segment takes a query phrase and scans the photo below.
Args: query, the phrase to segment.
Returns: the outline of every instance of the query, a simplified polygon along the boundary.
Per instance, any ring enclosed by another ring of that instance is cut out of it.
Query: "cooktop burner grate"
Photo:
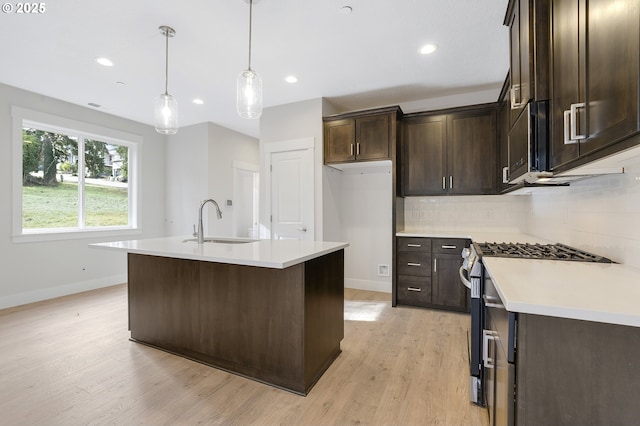
[[[474,243],[477,251],[480,256],[506,257],[511,258],[534,259],[558,260],[588,262],[607,263],[613,263],[610,259],[571,247],[560,243],[552,244],[507,243],[486,242],[484,243]]]

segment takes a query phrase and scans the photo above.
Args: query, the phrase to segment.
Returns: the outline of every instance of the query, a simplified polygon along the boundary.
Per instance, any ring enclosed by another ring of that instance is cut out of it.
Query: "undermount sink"
[[[205,238],[204,241],[206,243],[232,244],[237,244],[250,243],[258,241],[254,239],[236,238]],[[193,242],[197,243],[197,238],[187,239],[183,240],[183,242]]]

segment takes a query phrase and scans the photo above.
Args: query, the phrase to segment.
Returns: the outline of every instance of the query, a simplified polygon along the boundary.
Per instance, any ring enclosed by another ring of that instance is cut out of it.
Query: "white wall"
[[[260,119],[260,157],[264,156],[265,145],[271,143],[313,138],[315,143],[314,156],[314,202],[315,216],[314,220],[315,234],[315,240],[325,240],[323,232],[323,180],[322,175],[323,153],[322,149],[323,127],[322,119],[323,113],[323,100],[319,98],[300,102],[265,108]],[[264,206],[264,201],[261,196],[260,205],[261,225],[270,227],[269,214]],[[261,194],[265,194],[267,189],[263,186],[265,179],[261,179]],[[268,172],[263,169],[263,163],[261,160],[261,176]]]
[[[178,129],[178,134],[167,136],[166,152],[167,164],[163,183],[166,188],[166,207],[165,230],[168,236],[190,235],[193,231],[194,223],[197,230],[197,213],[200,202],[208,196],[208,127],[207,122]]]
[[[144,238],[162,236],[165,228],[163,223],[165,203],[164,181],[165,159],[165,137],[158,135],[152,127],[58,100],[12,87],[0,84],[0,143],[5,153],[0,159],[0,194],[4,201],[0,206],[0,224],[2,236],[0,240],[0,268],[2,275],[0,282],[0,308],[17,305],[115,284],[126,281],[126,256],[122,253],[90,249],[87,244],[109,240],[105,238],[80,238],[71,240],[43,242],[13,243],[11,238],[12,192],[11,136],[12,132],[11,105],[13,105],[142,136],[143,146],[141,186],[142,234],[132,235],[131,238]],[[127,238],[121,236],[110,240]]]
[[[624,174],[598,176],[572,183],[570,187],[532,195],[527,220],[527,232],[537,236],[569,245],[611,258],[612,260],[640,269],[640,157],[626,165]]]
[[[387,166],[377,167],[348,168],[341,172],[340,187],[341,192],[340,205],[340,214],[342,229],[340,240],[349,242],[350,246],[345,249],[345,287],[391,293],[392,287],[391,275],[392,271],[392,186],[391,164]],[[378,276],[378,265],[388,265],[389,276]]]
[[[208,236],[233,236],[233,207],[226,207],[226,199],[233,200],[233,162],[236,160],[257,165],[259,161],[259,147],[256,139],[212,123],[202,123],[181,128],[177,134],[168,137],[167,150],[167,167],[165,183],[167,192],[167,202],[166,233],[173,236],[188,235],[193,232],[193,225],[197,225],[199,204],[203,199],[214,198],[222,210],[223,218],[217,219],[214,206],[207,204],[203,215],[204,232]]]
[[[219,204],[224,217],[219,221],[211,205],[207,205],[208,224],[205,224],[205,229],[209,230],[207,235],[233,236],[233,207],[226,207],[226,200],[233,200],[233,161],[240,161],[258,166],[259,162],[259,143],[257,139],[220,126],[212,123],[208,123],[208,190],[206,197],[215,199]]]

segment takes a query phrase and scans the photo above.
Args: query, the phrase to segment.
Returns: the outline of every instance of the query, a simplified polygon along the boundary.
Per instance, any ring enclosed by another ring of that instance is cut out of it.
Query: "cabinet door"
[[[326,122],[324,126],[324,160],[325,164],[355,161],[355,139],[356,129],[355,120],[351,119],[343,119],[334,121]]]
[[[586,101],[583,95],[584,87],[584,66],[580,66],[580,42],[579,33],[585,29],[584,10],[580,14],[580,6],[584,7],[584,0],[569,0],[565,1],[552,1],[552,112],[551,135],[550,164],[552,170],[578,157],[578,145],[574,143],[565,144],[565,129],[569,124],[565,117],[565,111],[569,111],[572,104]]]
[[[446,115],[438,115],[407,119],[403,124],[403,157],[402,161],[403,185],[403,195],[407,196],[416,195],[440,195],[447,192],[444,181],[446,173],[444,168],[446,164]]]
[[[387,114],[360,118],[356,119],[356,158],[359,160],[382,160],[390,158],[390,151],[389,147],[390,137],[389,133],[390,125],[390,116]]]
[[[448,134],[447,149],[448,176],[446,180],[449,194],[493,194],[497,192],[497,166],[498,162],[496,126],[496,110],[492,108],[475,111],[465,112],[452,114],[449,118],[447,134]]]
[[[509,184],[503,181],[505,167],[508,171],[509,165],[508,138],[510,126],[510,105],[507,93],[503,99],[501,100],[499,109],[497,113],[497,135],[499,151],[499,166],[497,170],[497,175],[498,187],[500,191],[509,188]]]
[[[462,264],[462,259],[460,254],[455,255],[445,254],[433,254],[432,287],[432,304],[443,306],[454,310],[467,311],[467,293],[466,289],[460,281],[459,274],[459,269]]]
[[[614,2],[607,0],[589,0],[586,38],[587,60],[587,102],[588,138],[579,143],[580,156],[614,143],[638,130],[638,95],[639,63],[640,16],[638,0],[622,0]]]

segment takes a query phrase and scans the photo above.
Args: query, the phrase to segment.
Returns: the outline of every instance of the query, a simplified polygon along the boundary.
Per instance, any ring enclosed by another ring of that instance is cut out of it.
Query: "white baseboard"
[[[126,274],[122,274],[93,280],[74,283],[61,286],[47,288],[25,292],[7,296],[0,297],[0,309],[8,308],[63,296],[106,287],[127,282],[127,278]]]
[[[350,288],[354,289],[374,291],[388,293],[392,293],[392,285],[391,281],[387,282],[366,280],[349,278],[345,277],[344,282],[345,288]]]

